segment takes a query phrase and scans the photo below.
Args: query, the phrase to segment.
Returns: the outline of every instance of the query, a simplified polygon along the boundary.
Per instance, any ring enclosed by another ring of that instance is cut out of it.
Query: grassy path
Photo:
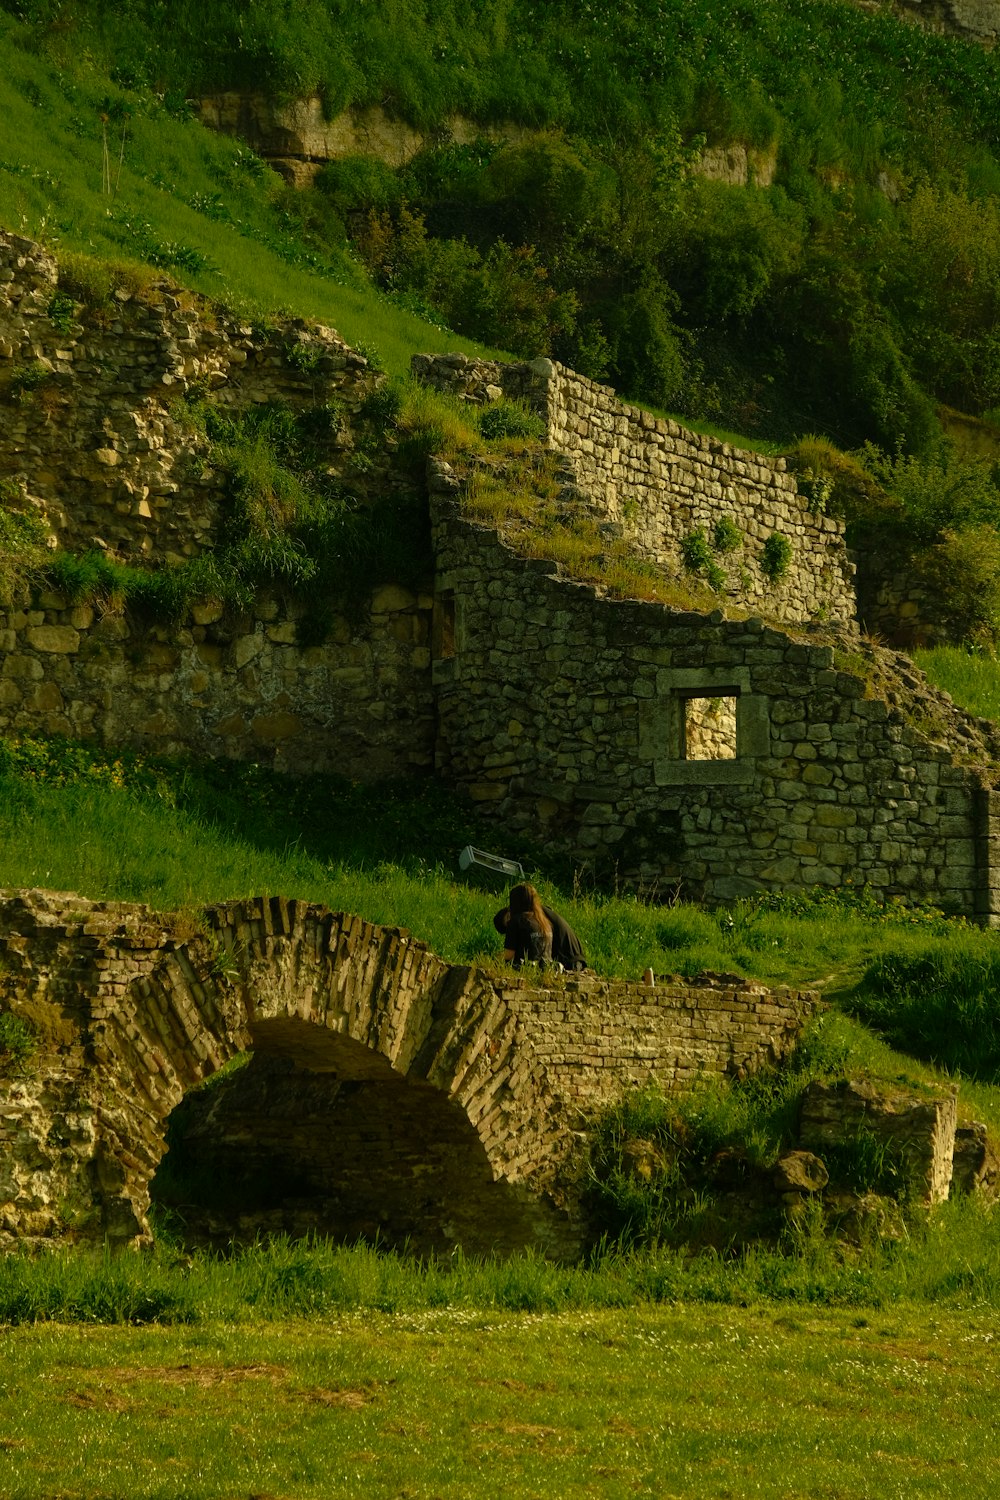
[[[216,1324],[193,1329],[132,1329],[45,1325],[0,1334],[0,1493],[12,1500],[117,1497],[269,1497],[346,1497],[469,1500],[538,1496],[859,1497],[993,1495],[1000,1480],[996,1315],[909,1308],[873,1313],[773,1306],[753,1309],[683,1307],[525,1315],[452,1309],[395,1316],[367,1313],[328,1322],[290,1322],[253,1329]]]

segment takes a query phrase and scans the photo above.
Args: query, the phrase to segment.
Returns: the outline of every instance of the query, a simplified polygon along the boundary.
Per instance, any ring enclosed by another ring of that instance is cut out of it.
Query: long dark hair
[[[534,887],[527,883],[520,883],[511,889],[509,897],[509,908],[512,917],[522,914],[532,916],[547,940],[553,934],[551,924],[545,915],[538,893]]]

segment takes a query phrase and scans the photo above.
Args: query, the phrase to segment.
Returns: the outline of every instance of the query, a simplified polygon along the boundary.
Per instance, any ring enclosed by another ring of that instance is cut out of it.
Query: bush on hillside
[[[979,952],[956,941],[948,946],[924,950],[891,946],[871,962],[849,1003],[852,1011],[898,1049],[935,1063],[952,1073],[989,1082],[1000,1082],[1000,955]]]

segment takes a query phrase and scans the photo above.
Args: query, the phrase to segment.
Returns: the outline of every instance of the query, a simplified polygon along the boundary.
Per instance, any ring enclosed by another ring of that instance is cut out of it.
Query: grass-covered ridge
[[[477,347],[390,303],[373,289],[366,275],[337,237],[325,234],[316,214],[324,206],[298,197],[246,146],[212,136],[192,120],[183,102],[149,92],[125,91],[77,56],[60,65],[16,45],[22,30],[5,14],[0,14],[0,100],[9,148],[0,151],[0,222],[6,228],[43,241],[59,256],[71,296],[100,295],[117,281],[137,290],[158,270],[252,318],[268,319],[279,311],[322,321],[395,373],[406,373],[413,350]]]
[[[333,164],[289,212],[329,246],[350,241],[379,284],[471,336],[523,353],[552,352],[632,395],[786,441],[804,429],[822,430],[846,446],[871,438],[886,449],[923,450],[939,437],[935,400],[980,414],[1000,405],[1000,368],[996,355],[1000,69],[995,54],[844,0],[764,0],[750,8],[736,0],[633,0],[608,12],[568,0],[545,7],[517,0],[478,10],[462,0],[395,0],[382,7],[313,0],[290,11],[277,0],[203,7],[132,0],[130,6],[11,0],[6,8],[23,20],[9,29],[68,71],[82,54],[115,80],[107,133],[117,144],[120,111],[154,95],[164,111],[181,111],[185,95],[230,87],[294,97],[319,92],[327,114],[374,103],[440,137],[398,173],[355,159]],[[754,150],[756,183],[740,189],[698,175],[704,149],[716,145]],[[447,139],[447,121],[456,113],[485,125],[515,122],[517,134],[457,147]],[[211,192],[202,211],[226,212]]]
[[[998,56],[838,0],[768,0],[749,13],[734,0],[636,4],[600,16],[576,4],[542,8],[511,0],[482,16],[443,0],[396,0],[386,8],[312,2],[290,15],[270,0],[252,6],[74,5],[20,0],[0,9],[0,100],[16,150],[0,154],[0,224],[44,239],[61,259],[61,297],[106,296],[115,283],[138,288],[162,272],[261,321],[278,310],[320,319],[399,377],[415,350],[474,349],[471,338],[521,354],[547,353],[656,407],[793,448],[802,475],[818,472],[816,500],[845,510],[861,554],[904,559],[947,606],[949,631],[991,647],[1000,635],[1000,505],[992,409],[1000,407],[1000,219],[996,216]],[[439,132],[413,162],[396,170],[370,157],[330,162],[309,191],[293,192],[244,145],[214,138],[193,121],[185,99],[193,90],[231,84],[296,96],[319,87],[328,111],[378,101],[387,112],[437,128],[454,110],[485,123],[514,119],[519,130],[459,146]],[[712,146],[752,148],[758,179],[744,188],[702,177],[699,162]],[[939,423],[940,400],[978,414],[976,458],[952,451]],[[854,450],[858,483],[830,483],[830,441]],[[145,579],[103,580],[100,587],[132,589],[157,603]],[[296,564],[297,535],[259,571]],[[646,593],[650,585],[622,558],[627,587]],[[586,537],[569,548],[585,564]]]

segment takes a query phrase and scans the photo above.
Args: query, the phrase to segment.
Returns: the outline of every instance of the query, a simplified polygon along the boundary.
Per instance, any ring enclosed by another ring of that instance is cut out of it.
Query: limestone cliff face
[[[245,141],[295,186],[307,186],[325,161],[351,155],[373,155],[393,167],[403,166],[422,150],[443,137],[461,146],[479,138],[516,140],[527,132],[513,121],[487,127],[459,116],[450,117],[439,130],[421,132],[377,107],[346,111],[328,119],[320,95],[283,101],[264,94],[225,92],[200,99],[197,106],[202,124]]]
[[[373,155],[394,168],[404,166],[422,150],[446,140],[462,146],[479,139],[518,141],[531,131],[511,120],[487,125],[456,114],[434,130],[419,130],[379,108],[349,109],[328,118],[320,94],[298,99],[279,99],[266,94],[225,91],[198,99],[196,106],[203,125],[244,140],[290,182],[299,187],[310,185],[323,163],[350,155]],[[894,10],[932,30],[992,46],[1000,33],[1000,0],[894,0]],[[775,148],[755,149],[737,141],[706,148],[692,165],[697,175],[734,185],[770,186],[776,173],[777,156]],[[866,10],[881,9],[880,0],[856,0]],[[888,180],[883,186],[891,197],[896,187]]]

